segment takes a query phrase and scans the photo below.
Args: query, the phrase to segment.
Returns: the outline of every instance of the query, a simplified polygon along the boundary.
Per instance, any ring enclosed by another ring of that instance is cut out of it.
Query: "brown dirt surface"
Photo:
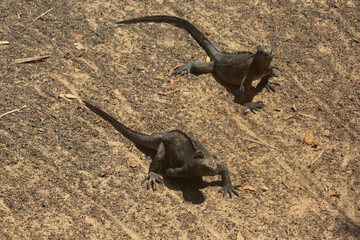
[[[0,4],[0,40],[10,43],[0,45],[0,115],[21,108],[0,118],[0,239],[359,239],[360,235],[360,76],[360,2],[355,0],[303,1],[227,1],[221,0],[171,1],[153,0],[149,1],[115,0],[106,1],[2,0]],[[281,85],[275,93],[261,92],[253,100],[265,102],[266,107],[255,114],[241,115],[242,107],[233,101],[234,97],[210,75],[170,77],[169,73],[174,66],[196,60],[206,60],[206,54],[185,30],[166,24],[139,24],[116,27],[114,21],[154,14],[175,15],[187,19],[209,35],[210,40],[226,51],[255,51],[258,44],[272,45],[277,53],[272,63],[282,70],[276,79]],[[206,177],[201,185],[185,181],[167,181],[156,191],[148,191],[140,182],[147,174],[151,159],[73,97],[85,99],[100,107],[131,128],[146,133],[180,129],[195,136],[228,167],[233,183],[241,186],[240,197],[224,198],[217,192],[221,188],[218,177]],[[15,64],[15,59],[48,55],[48,59],[29,63]]]

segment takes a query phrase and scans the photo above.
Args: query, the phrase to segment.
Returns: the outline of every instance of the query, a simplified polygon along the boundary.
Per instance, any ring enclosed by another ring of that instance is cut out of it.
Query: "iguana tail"
[[[130,140],[135,143],[147,148],[152,149],[157,149],[158,146],[161,141],[162,134],[147,135],[136,132],[128,128],[114,118],[95,106],[85,101],[83,101],[87,107],[108,122],[123,135]]]
[[[148,16],[137,18],[121,21],[115,23],[118,24],[128,24],[144,22],[153,22],[160,23],[162,22],[171,24],[179,27],[184,29],[192,35],[192,36],[197,42],[207,53],[211,59],[214,59],[216,54],[220,52],[220,50],[212,43],[207,39],[205,35],[198,30],[195,26],[188,21],[184,19],[173,16],[161,15],[157,15],[153,16]]]

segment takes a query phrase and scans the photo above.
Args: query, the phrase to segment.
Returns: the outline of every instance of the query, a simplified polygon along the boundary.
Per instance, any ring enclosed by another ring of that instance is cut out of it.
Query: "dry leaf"
[[[313,136],[306,135],[304,138],[304,142],[309,145],[313,147],[317,147],[317,146],[319,143],[319,139],[317,138],[311,137]]]
[[[305,144],[306,143],[309,145],[313,144],[312,143],[312,137],[307,135],[307,136],[304,137]]]
[[[235,112],[234,115],[235,117],[240,116],[243,114],[239,111],[237,112]]]
[[[246,190],[255,191],[257,190],[252,187],[253,186],[248,185],[243,186],[240,190]]]
[[[64,94],[64,98],[65,97],[69,99],[76,99],[77,97],[75,95],[71,94]]]
[[[237,240],[245,240],[245,239],[242,234],[241,231],[239,231],[237,236]]]
[[[294,186],[292,182],[287,180],[283,180],[282,182],[285,186],[287,188],[290,190],[293,190]]]
[[[156,75],[155,77],[154,75],[154,79],[159,80],[164,80],[165,78],[165,77],[160,75]]]
[[[287,120],[294,117],[295,115],[295,113],[291,113],[293,114],[290,114],[284,117],[284,118],[282,119]]]
[[[79,33],[79,35],[78,33],[75,37],[75,40],[78,41],[83,37],[83,35]]]
[[[172,68],[175,69],[183,65],[184,64],[179,64],[175,66]]]
[[[341,196],[332,190],[330,188],[328,191],[328,195],[330,196],[337,197]]]
[[[221,118],[223,116],[220,114],[212,114],[214,115],[210,115],[209,118],[211,120],[216,120]]]
[[[338,100],[338,104],[341,106],[345,106],[343,105],[345,104],[343,100]]]
[[[249,143],[247,146],[248,150],[249,150],[256,147],[257,145],[254,143]]]
[[[170,85],[173,86],[174,85],[176,81],[175,80],[171,78],[170,81]]]
[[[315,147],[319,144],[319,139],[317,138],[313,138],[312,141],[312,146]]]
[[[139,166],[139,163],[136,161],[129,159],[127,161],[127,165],[132,168],[137,168],[135,167]]]

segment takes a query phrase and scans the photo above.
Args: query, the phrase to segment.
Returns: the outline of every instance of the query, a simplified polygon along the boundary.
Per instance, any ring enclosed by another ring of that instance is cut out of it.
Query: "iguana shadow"
[[[225,88],[227,92],[234,96],[233,102],[239,104],[239,105],[243,105],[245,103],[242,103],[240,95],[240,87],[229,84],[221,80],[213,74],[213,78],[221,85]],[[247,91],[249,99],[247,100],[252,101],[254,100],[252,99],[262,91],[258,91],[255,87],[251,86]]]
[[[337,230],[337,234],[340,236],[353,236],[357,238],[358,239],[360,239],[360,224],[357,220],[357,222],[352,219],[351,219],[345,214],[343,214],[343,219],[342,217],[341,221],[338,221],[339,226]]]
[[[164,185],[168,188],[172,190],[179,191],[181,191],[184,199],[185,201],[190,202],[194,204],[200,204],[204,202],[205,201],[205,197],[201,191],[199,190],[210,186],[221,186],[221,181],[215,181],[209,182],[203,181],[202,177],[180,178],[168,177],[164,177]]]

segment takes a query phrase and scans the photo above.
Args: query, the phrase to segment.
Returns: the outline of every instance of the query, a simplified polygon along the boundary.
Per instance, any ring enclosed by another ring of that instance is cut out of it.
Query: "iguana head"
[[[271,46],[265,46],[261,45],[257,47],[256,57],[257,56],[258,57],[264,58],[262,59],[267,59],[271,61],[274,55],[273,54],[273,50]]]
[[[272,48],[269,46],[263,46],[259,45],[257,49],[254,60],[253,59],[253,64],[256,68],[258,73],[267,74],[267,69],[268,71],[271,62],[273,58],[274,57]],[[264,77],[262,76],[258,76],[259,78]]]
[[[191,167],[191,170],[189,169],[194,175],[202,176],[211,175],[215,174],[217,170],[217,165],[214,159],[210,157],[204,157],[202,158],[195,158],[194,161],[195,164]]]

